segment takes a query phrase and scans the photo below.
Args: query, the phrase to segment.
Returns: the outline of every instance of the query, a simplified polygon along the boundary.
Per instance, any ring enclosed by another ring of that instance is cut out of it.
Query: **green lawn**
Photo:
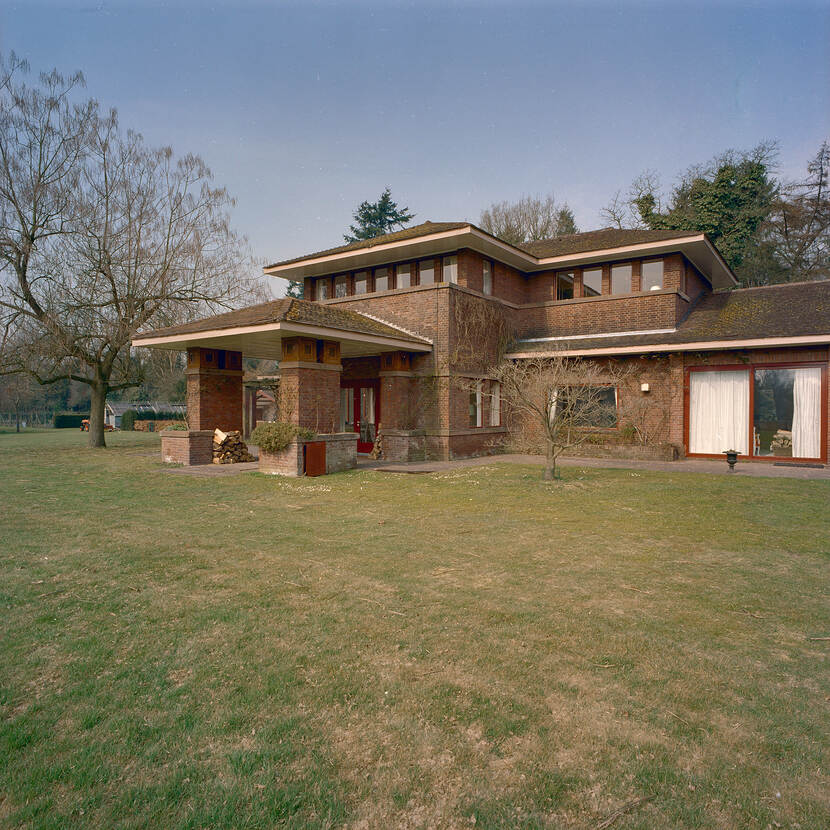
[[[830,827],[830,664],[830,482],[565,468],[563,483],[543,484],[538,468],[497,465],[426,476],[355,472],[311,480],[282,480],[251,473],[216,479],[169,474],[159,462],[158,435],[108,434],[111,450],[87,451],[79,431],[0,435],[0,633],[0,827],[351,828],[597,828],[624,804],[653,796],[613,821],[613,828]]]

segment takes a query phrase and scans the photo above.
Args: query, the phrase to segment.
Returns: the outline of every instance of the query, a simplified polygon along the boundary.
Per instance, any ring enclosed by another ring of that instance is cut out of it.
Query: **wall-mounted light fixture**
[[[645,383],[641,383],[641,391],[644,393],[648,393],[650,390],[650,385],[651,384],[643,382]]]

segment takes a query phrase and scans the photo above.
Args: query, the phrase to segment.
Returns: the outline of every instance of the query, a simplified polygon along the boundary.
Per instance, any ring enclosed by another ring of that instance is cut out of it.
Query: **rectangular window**
[[[498,381],[490,381],[490,426],[501,426],[501,413],[500,384]]]
[[[556,275],[556,290],[555,299],[560,300],[573,299],[574,295],[574,272],[563,272]]]
[[[368,271],[361,271],[354,274],[354,292],[356,295],[368,293]]]
[[[493,280],[492,282],[493,266],[492,261],[488,260],[483,260],[483,293],[487,295],[491,295],[493,290]]]
[[[663,259],[657,260],[642,261],[641,266],[641,291],[654,291],[663,289]]]
[[[630,263],[625,264],[615,265],[611,267],[611,294],[621,294],[630,293],[632,289],[632,267]]]
[[[821,454],[821,367],[805,367],[781,369],[767,368],[753,370],[753,433],[754,455],[801,458],[819,458]]]
[[[457,284],[457,255],[451,255],[443,258],[442,268],[443,272],[442,281],[450,283]]]
[[[689,372],[689,416],[688,429],[690,454],[720,455],[727,450],[737,450],[740,454],[764,458],[820,459],[822,454],[821,427],[823,412],[823,372],[820,366],[780,367],[758,367],[746,369],[705,370]]]
[[[396,267],[396,288],[408,288],[411,284],[411,264],[401,264]]]
[[[575,427],[590,428],[615,428],[617,424],[617,389],[613,387],[592,386],[579,388],[567,387],[554,392],[550,399],[548,416],[551,422],[558,418]]]
[[[602,268],[588,269],[583,271],[583,296],[587,297],[600,295],[602,288]]]
[[[435,277],[435,269],[434,260],[430,259],[426,260],[423,260],[418,263],[419,283],[421,285],[430,285],[434,283]]]
[[[316,280],[315,295],[315,299],[319,301],[329,299],[329,280],[325,278]]]
[[[346,297],[348,292],[348,275],[343,274],[335,277],[335,286],[334,297],[339,298]]]
[[[374,291],[386,291],[389,287],[389,268],[385,267],[375,269],[374,276]]]
[[[482,381],[477,381],[474,388],[470,391],[469,398],[469,427],[482,427]]]
[[[704,371],[690,373],[689,393],[690,397],[689,420],[689,452],[701,454],[720,454],[729,449],[736,450],[743,455],[748,453],[748,433],[750,372],[746,370],[728,371]]]

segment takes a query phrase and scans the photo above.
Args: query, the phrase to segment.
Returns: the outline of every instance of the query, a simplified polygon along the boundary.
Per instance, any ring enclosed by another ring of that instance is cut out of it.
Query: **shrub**
[[[134,424],[138,414],[133,410],[127,410],[121,415],[120,429],[127,431],[134,431]]]
[[[187,431],[187,426],[185,422],[181,421],[174,424],[169,424],[164,427],[164,431]]]
[[[310,439],[315,437],[314,431],[288,423],[279,421],[261,423],[254,429],[250,437],[250,442],[259,447],[261,451],[268,453],[278,453],[282,451],[295,439]]]
[[[84,418],[83,414],[67,412],[61,412],[59,413],[55,413],[53,419],[53,427],[57,429],[64,428],[72,428],[79,429]]]

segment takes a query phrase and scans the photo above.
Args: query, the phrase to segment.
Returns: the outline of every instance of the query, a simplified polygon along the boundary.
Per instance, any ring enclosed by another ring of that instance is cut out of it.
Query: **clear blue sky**
[[[416,220],[477,219],[482,209],[494,201],[550,192],[570,203],[582,230],[600,227],[599,209],[643,169],[657,170],[668,186],[682,169],[730,147],[748,148],[767,138],[780,143],[780,173],[795,177],[830,132],[830,2],[703,3],[405,2],[204,3],[83,0],[74,3],[0,0],[0,50],[14,50],[38,69],[83,70],[90,95],[119,110],[123,124],[140,130],[153,143],[198,153],[236,197],[235,225],[248,236],[256,255],[270,262],[340,243],[356,205],[390,185],[394,197],[417,213]]]

